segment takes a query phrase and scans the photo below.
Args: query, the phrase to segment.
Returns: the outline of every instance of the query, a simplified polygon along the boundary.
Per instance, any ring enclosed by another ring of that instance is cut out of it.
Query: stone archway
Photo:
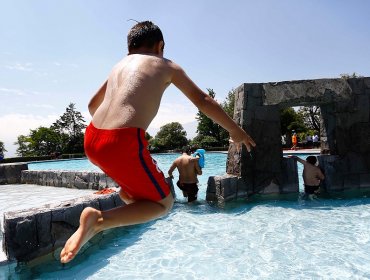
[[[257,145],[250,156],[244,148],[238,152],[233,145],[229,146],[227,165],[227,175],[210,177],[207,190],[207,201],[226,201],[248,196],[254,194],[290,194],[299,192],[297,169],[296,161],[283,157],[281,143],[280,119],[279,110],[284,107],[316,105],[321,107],[322,121],[320,135],[322,150],[327,150],[330,155],[323,155],[319,157],[320,166],[324,169],[326,177],[324,188],[328,193],[345,190],[370,190],[370,77],[364,78],[302,80],[273,83],[263,83],[243,84],[236,89],[234,120],[253,137]]]

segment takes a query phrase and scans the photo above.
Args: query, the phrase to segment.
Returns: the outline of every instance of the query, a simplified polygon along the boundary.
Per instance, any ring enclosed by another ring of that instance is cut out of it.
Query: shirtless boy
[[[182,152],[182,155],[176,159],[172,164],[168,172],[169,177],[173,178],[173,172],[177,167],[179,174],[179,179],[176,185],[182,190],[184,197],[188,197],[188,202],[192,202],[197,200],[197,194],[199,189],[197,185],[198,183],[197,175],[202,175],[202,171],[199,165],[199,158],[191,156],[191,151],[190,147],[185,147]]]
[[[147,142],[144,137],[145,131],[157,113],[163,92],[172,83],[201,111],[227,130],[230,134],[231,140],[238,145],[244,144],[249,152],[255,144],[251,137],[234,122],[211,97],[205,93],[190,79],[179,65],[163,57],[164,41],[161,30],[150,21],[138,22],[131,29],[127,37],[128,47],[128,54],[114,66],[108,78],[91,100],[88,106],[92,120],[85,133],[85,153],[92,162],[98,166],[121,187],[120,196],[128,204],[108,211],[101,211],[88,207],[83,210],[80,217],[80,225],[76,232],[68,239],[60,255],[62,264],[72,260],[84,244],[97,233],[107,229],[147,222],[167,214],[173,206],[173,199],[163,174],[153,161],[147,149]]]
[[[303,176],[305,193],[311,198],[315,195],[319,193],[319,186],[322,180],[326,179],[325,178],[322,172],[318,166],[316,166],[317,160],[318,159],[314,156],[309,156],[304,160],[296,156],[292,156],[290,157],[294,158],[304,166],[303,172],[302,175]]]

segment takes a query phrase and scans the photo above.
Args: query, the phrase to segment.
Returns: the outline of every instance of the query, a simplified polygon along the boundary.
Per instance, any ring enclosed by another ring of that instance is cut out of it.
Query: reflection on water
[[[170,214],[158,220],[141,225],[127,227],[109,231],[94,238],[92,243],[85,247],[85,252],[78,255],[72,263],[62,266],[57,259],[50,259],[38,265],[12,264],[0,266],[0,279],[234,279],[370,279],[370,198],[344,199],[321,199],[314,201],[302,200],[299,196],[291,201],[239,201],[227,204],[225,208],[217,208],[204,201],[207,177],[211,175],[222,175],[225,170],[226,155],[208,153],[206,167],[200,181],[200,200],[192,205],[187,204],[178,191],[178,200]],[[177,155],[156,155],[159,164],[165,172]]]

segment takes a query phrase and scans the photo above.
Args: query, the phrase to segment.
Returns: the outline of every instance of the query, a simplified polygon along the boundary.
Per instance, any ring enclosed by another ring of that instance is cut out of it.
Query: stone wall
[[[48,254],[54,251],[58,248],[64,245],[66,241],[77,228],[79,224],[79,218],[83,209],[88,206],[101,210],[108,210],[120,206],[124,204],[120,198],[117,192],[107,195],[101,195],[95,194],[76,199],[53,204],[49,204],[35,208],[17,211],[12,211],[4,213],[4,230],[3,247],[9,261],[15,260],[20,261],[29,261]],[[100,172],[51,171],[53,170],[45,171],[25,170],[21,172],[21,182],[25,184],[34,184],[48,186],[83,189],[90,189],[97,190],[109,187],[119,187],[111,178]],[[173,196],[175,199],[175,192],[173,183],[170,178],[165,178],[170,187]]]
[[[320,135],[322,151],[340,156],[334,160],[321,160],[322,167],[327,169],[327,191],[330,192],[336,184],[328,183],[336,180],[332,166],[335,161],[336,170],[344,170],[339,165],[358,166],[354,168],[345,168],[346,171],[342,177],[342,188],[348,188],[355,185],[366,189],[369,181],[370,165],[370,78],[304,80],[273,83],[262,83],[244,84],[236,89],[234,120],[253,137],[257,145],[249,155],[244,146],[239,152],[231,143],[228,153],[226,177],[215,177],[209,181],[207,196],[210,201],[226,201],[245,197],[245,191],[238,195],[234,181],[242,181],[247,195],[272,193],[279,194],[299,193],[296,162],[283,158],[281,141],[280,118],[280,110],[287,107],[316,105],[320,106],[322,114],[322,122]],[[237,178],[233,180],[229,180],[231,175]],[[358,174],[361,179],[355,179]]]
[[[41,207],[24,210],[8,212],[4,213],[4,226],[3,247],[9,261],[17,260],[18,261],[29,261],[48,254],[60,247],[64,246],[66,241],[75,231],[79,225],[79,218],[83,209],[88,206],[101,210],[108,210],[124,204],[117,193],[113,193],[109,195],[92,195],[60,203],[45,205]]]
[[[100,172],[89,172],[67,171],[47,170],[43,171],[32,170],[22,171],[21,176],[21,184],[33,184],[47,186],[63,187],[67,188],[86,189],[99,190],[108,187],[118,187],[118,185],[108,176],[104,173]]]
[[[15,164],[0,164],[0,185],[3,184],[17,184],[21,183],[21,172],[28,169],[28,165],[25,163],[19,163]]]

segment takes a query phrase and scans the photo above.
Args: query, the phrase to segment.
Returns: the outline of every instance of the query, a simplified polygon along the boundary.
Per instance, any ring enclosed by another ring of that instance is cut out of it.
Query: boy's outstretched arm
[[[103,102],[105,95],[107,84],[107,80],[106,80],[99,90],[96,93],[92,98],[89,103],[88,106],[89,111],[91,115],[92,116],[93,116],[95,112],[102,102]]]
[[[186,74],[179,66],[175,64],[174,67],[174,72],[172,78],[172,83],[183,92],[196,107],[202,112],[225,129],[229,132],[232,141],[236,143],[236,144],[240,143],[244,144],[249,152],[251,151],[251,148],[256,146],[254,140],[241,128],[234,122],[220,106],[215,100],[201,90]]]

